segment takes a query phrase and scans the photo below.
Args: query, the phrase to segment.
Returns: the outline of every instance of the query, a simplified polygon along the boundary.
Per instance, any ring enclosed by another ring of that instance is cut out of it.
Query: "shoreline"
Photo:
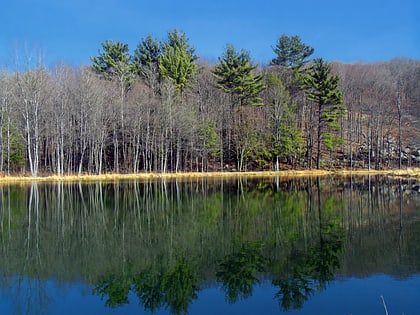
[[[6,176],[0,177],[0,183],[38,182],[77,181],[104,181],[136,179],[160,179],[164,178],[173,179],[177,178],[181,179],[192,178],[205,178],[228,177],[271,177],[276,176],[285,178],[290,177],[330,176],[356,176],[379,175],[408,178],[420,178],[420,168],[406,168],[408,169],[372,170],[369,171],[364,169],[354,170],[296,170],[272,171],[229,172],[204,172],[172,173],[148,173],[126,174],[76,175],[68,175],[60,176],[54,175],[31,177],[33,176]]]

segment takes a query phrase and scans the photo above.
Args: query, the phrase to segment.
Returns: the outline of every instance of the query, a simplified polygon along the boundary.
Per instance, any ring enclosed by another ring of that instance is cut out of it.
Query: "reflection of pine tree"
[[[144,271],[135,276],[133,281],[134,283],[134,290],[138,296],[139,300],[143,305],[145,309],[154,312],[163,306],[164,302],[164,296],[161,287],[161,273],[151,268]]]
[[[340,218],[334,214],[334,209],[341,204],[333,197],[328,198],[322,205],[320,181],[319,177],[317,182],[318,194],[318,204],[319,226],[319,243],[312,248],[312,257],[311,262],[315,276],[319,282],[320,286],[324,287],[327,282],[334,279],[334,270],[340,267],[339,256],[343,250],[343,243],[345,234],[343,229],[340,225]]]
[[[188,307],[194,299],[198,298],[196,285],[197,279],[196,275],[191,265],[182,258],[173,269],[163,275],[162,284],[162,289],[167,306],[171,309],[171,314],[186,314],[188,311]]]
[[[318,194],[318,221],[314,218],[317,222],[316,233],[319,237],[311,244],[306,252],[298,252],[292,255],[290,259],[291,269],[273,279],[273,285],[279,286],[279,290],[276,296],[280,301],[281,308],[285,310],[302,308],[304,303],[318,290],[324,289],[327,283],[334,280],[335,276],[334,273],[340,266],[340,254],[342,253],[344,244],[344,231],[340,224],[340,217],[334,214],[336,208],[341,205],[335,198],[331,197],[322,203],[321,198],[320,181],[319,178],[317,182]]]
[[[117,275],[111,275],[99,282],[94,289],[92,293],[101,295],[106,300],[105,305],[112,308],[125,305],[129,303],[129,292],[134,290],[145,309],[154,312],[164,306],[170,308],[172,314],[186,314],[189,306],[193,300],[198,298],[197,291],[197,278],[196,273],[191,264],[184,259],[180,259],[174,267],[162,272],[154,268],[149,268],[137,274],[130,271]]]
[[[287,274],[283,277],[273,280],[272,284],[280,288],[278,292],[274,297],[279,298],[282,309],[287,310],[294,309],[298,309],[302,308],[304,304],[312,295],[314,291],[312,287],[312,283],[309,278],[306,274],[305,265],[296,265],[291,274]]]
[[[229,303],[236,303],[239,297],[245,299],[252,295],[253,287],[254,284],[258,283],[258,280],[256,276],[258,272],[264,271],[267,261],[261,252],[263,247],[262,243],[255,243],[253,244],[243,244],[240,250],[237,252],[227,256],[221,261],[216,275],[218,281],[221,282]]]
[[[111,275],[106,278],[102,280],[97,284],[93,290],[93,293],[96,294],[101,295],[102,298],[106,298],[105,305],[112,308],[122,306],[129,303],[129,299],[128,297],[131,287],[131,282],[129,278],[123,275]]]

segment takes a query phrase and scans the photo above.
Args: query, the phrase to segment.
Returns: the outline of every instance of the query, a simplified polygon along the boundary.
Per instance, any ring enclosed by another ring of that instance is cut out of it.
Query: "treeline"
[[[419,139],[417,126],[412,123],[419,118],[420,91],[417,84],[420,78],[420,61],[397,59],[389,62],[369,64],[351,64],[329,63],[320,58],[310,60],[315,49],[303,43],[299,37],[282,35],[273,49],[273,58],[268,66],[259,66],[253,62],[249,52],[228,45],[216,64],[202,63],[183,32],[170,31],[165,41],[159,41],[150,36],[142,39],[131,55],[128,45],[118,42],[106,41],[90,66],[77,68],[61,64],[50,70],[40,63],[26,67],[20,66],[13,72],[4,70],[0,75],[0,173],[58,174],[100,174],[105,172],[126,173],[148,172],[278,170],[283,168],[390,167],[410,165],[418,160]]]

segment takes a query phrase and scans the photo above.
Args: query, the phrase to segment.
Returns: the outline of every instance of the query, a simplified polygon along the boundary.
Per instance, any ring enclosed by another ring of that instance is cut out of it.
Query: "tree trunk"
[[[321,151],[322,125],[322,112],[321,114],[322,109],[321,105],[319,105],[318,110],[318,115],[317,142],[317,169],[319,170],[321,167]]]
[[[399,169],[403,168],[402,167],[402,119],[401,100],[400,85],[398,81],[397,92],[397,97],[398,117],[398,143],[399,163]]]

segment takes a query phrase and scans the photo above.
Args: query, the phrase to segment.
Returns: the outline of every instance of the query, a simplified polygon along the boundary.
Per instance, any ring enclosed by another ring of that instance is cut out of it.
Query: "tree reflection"
[[[129,292],[134,292],[145,309],[154,312],[163,307],[169,308],[172,314],[187,314],[189,306],[193,300],[198,298],[197,291],[198,292],[196,271],[189,262],[184,259],[179,259],[174,267],[164,272],[160,272],[154,268],[150,268],[137,274],[128,273],[118,276],[112,275],[105,278],[97,284],[92,292],[106,298],[105,305],[112,308],[124,305],[130,303],[129,298]]]
[[[165,302],[170,309],[172,314],[186,314],[188,310],[188,306],[193,300],[198,298],[196,282],[197,282],[197,277],[191,265],[184,260],[180,260],[174,268],[163,275],[162,284],[162,289],[165,300]]]
[[[321,210],[321,202],[320,195],[318,195],[318,217],[319,221],[318,232],[318,238],[309,248],[305,253],[300,253],[291,258],[291,271],[279,276],[272,281],[273,285],[278,286],[279,290],[276,295],[283,310],[298,309],[302,308],[304,304],[316,291],[323,290],[329,282],[335,280],[335,272],[340,266],[340,256],[343,251],[345,235],[345,231],[340,224],[340,217],[334,214],[335,209],[339,203],[333,198],[328,198]]]
[[[250,297],[262,277],[269,277],[277,291],[276,299],[283,310],[302,308],[305,302],[327,286],[338,271],[346,275],[356,275],[379,272],[383,273],[410,274],[419,271],[418,261],[419,253],[418,194],[409,194],[402,189],[412,185],[405,180],[397,181],[372,177],[371,185],[365,178],[355,178],[349,181],[339,178],[327,178],[320,180],[312,177],[296,180],[246,179],[181,181],[119,182],[117,186],[113,183],[64,183],[0,187],[0,272],[8,279],[35,279],[43,285],[47,279],[56,279],[61,283],[72,283],[79,280],[94,287],[93,293],[102,297],[105,305],[114,308],[137,302],[148,311],[155,312],[165,307],[173,314],[187,313],[190,306],[198,296],[200,285],[206,286],[216,279],[229,304]],[[46,297],[55,295],[55,291],[44,290],[45,285],[20,286],[11,281],[12,285],[0,279],[0,289],[9,292],[13,290],[21,292],[23,298],[13,298],[17,305],[31,304],[31,313],[35,313],[34,303],[45,306]],[[404,219],[404,229],[396,229]]]
[[[320,229],[320,240],[311,248],[308,261],[312,273],[319,284],[320,288],[324,288],[328,282],[334,280],[334,273],[340,266],[340,255],[343,251],[344,235],[344,230],[339,226],[331,222],[329,222]]]
[[[140,273],[134,277],[134,289],[138,297],[140,302],[144,307],[147,310],[154,312],[160,308],[164,305],[164,294],[162,288],[162,277],[161,273],[151,268],[147,270]]]
[[[222,282],[222,286],[224,290],[229,303],[233,303],[237,302],[238,298],[247,298],[252,295],[253,287],[258,282],[257,273],[265,270],[267,259],[262,254],[263,243],[253,243],[251,244],[243,244],[238,252],[234,253],[223,258],[219,265],[216,275],[218,281]]]
[[[276,279],[272,281],[273,285],[278,286],[280,290],[276,293],[275,298],[279,299],[282,309],[287,310],[294,309],[298,309],[302,308],[305,302],[311,297],[314,290],[312,287],[312,282],[306,272],[294,268],[291,274],[286,274],[284,277]]]
[[[321,237],[320,242],[312,245],[307,254],[299,261],[292,261],[292,270],[288,273],[276,278],[272,281],[273,285],[278,286],[279,290],[276,296],[279,300],[282,309],[286,310],[302,308],[305,302],[311,297],[314,292],[324,289],[327,283],[334,280],[335,276],[335,272],[340,266],[339,258],[343,248],[344,234],[340,232],[340,227],[334,226],[334,230],[329,223],[327,228],[320,231]]]
[[[131,281],[130,277],[123,275],[117,276],[111,275],[106,278],[102,280],[97,284],[93,290],[94,293],[102,296],[102,298],[106,297],[105,306],[113,308],[121,306],[129,303],[129,299],[128,296],[131,289]]]

